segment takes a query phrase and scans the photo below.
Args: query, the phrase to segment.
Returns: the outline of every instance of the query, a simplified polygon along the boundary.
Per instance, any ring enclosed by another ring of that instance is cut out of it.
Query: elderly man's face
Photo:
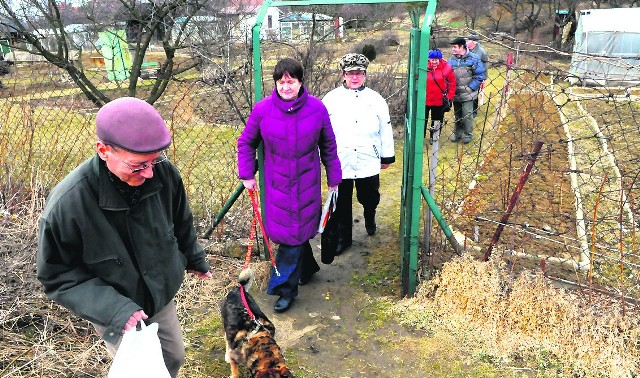
[[[161,151],[148,154],[137,154],[99,142],[98,141],[96,148],[101,159],[105,161],[108,169],[122,181],[131,186],[140,186],[148,179],[153,178],[153,166],[159,161],[164,159]]]
[[[467,47],[470,49],[472,49],[476,47],[477,43],[476,41],[468,39],[466,42]]]

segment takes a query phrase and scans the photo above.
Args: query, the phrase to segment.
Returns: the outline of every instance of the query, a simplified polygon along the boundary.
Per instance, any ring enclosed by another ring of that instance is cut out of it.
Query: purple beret
[[[96,123],[97,137],[105,144],[114,145],[134,153],[147,154],[167,149],[171,142],[171,135],[163,119],[153,106],[142,100],[132,97],[121,97],[106,104],[97,112]]]
[[[429,59],[442,59],[443,56],[441,51],[436,49],[432,50],[430,50],[428,56]]]

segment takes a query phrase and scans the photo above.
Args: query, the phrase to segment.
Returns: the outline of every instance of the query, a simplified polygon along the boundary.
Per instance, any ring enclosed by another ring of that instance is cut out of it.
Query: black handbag
[[[443,111],[446,112],[450,111],[452,106],[452,101],[445,95],[443,95]]]
[[[321,233],[321,262],[325,264],[331,264],[334,260],[337,251],[339,234],[338,229],[338,221],[336,217],[332,216],[337,202],[337,192],[331,191],[325,204],[321,218],[319,229]]]

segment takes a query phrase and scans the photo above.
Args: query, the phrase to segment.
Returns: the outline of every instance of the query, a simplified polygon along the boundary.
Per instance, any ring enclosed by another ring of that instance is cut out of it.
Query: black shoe
[[[375,212],[373,215],[369,217],[370,218],[365,217],[365,228],[368,235],[371,236],[375,234],[377,227],[376,228],[375,216]]]
[[[376,232],[377,228],[375,224],[371,225],[373,226],[365,226],[367,234],[370,236],[373,236]]]
[[[300,277],[299,282],[299,286],[303,286],[307,284],[312,280],[313,276],[312,274],[311,276],[307,277]]]
[[[278,300],[276,301],[274,306],[274,310],[279,313],[287,311],[291,306],[294,300],[294,298],[293,297],[289,298],[289,297],[280,296]]]
[[[337,246],[335,255],[340,255],[352,245],[352,243],[350,240],[349,242],[343,241],[339,241]]]

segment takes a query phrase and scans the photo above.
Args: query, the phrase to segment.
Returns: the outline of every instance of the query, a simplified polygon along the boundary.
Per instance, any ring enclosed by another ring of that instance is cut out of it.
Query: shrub
[[[362,50],[362,54],[364,55],[371,61],[375,60],[375,59],[377,55],[376,50],[374,46],[369,44],[367,44],[363,46]]]

